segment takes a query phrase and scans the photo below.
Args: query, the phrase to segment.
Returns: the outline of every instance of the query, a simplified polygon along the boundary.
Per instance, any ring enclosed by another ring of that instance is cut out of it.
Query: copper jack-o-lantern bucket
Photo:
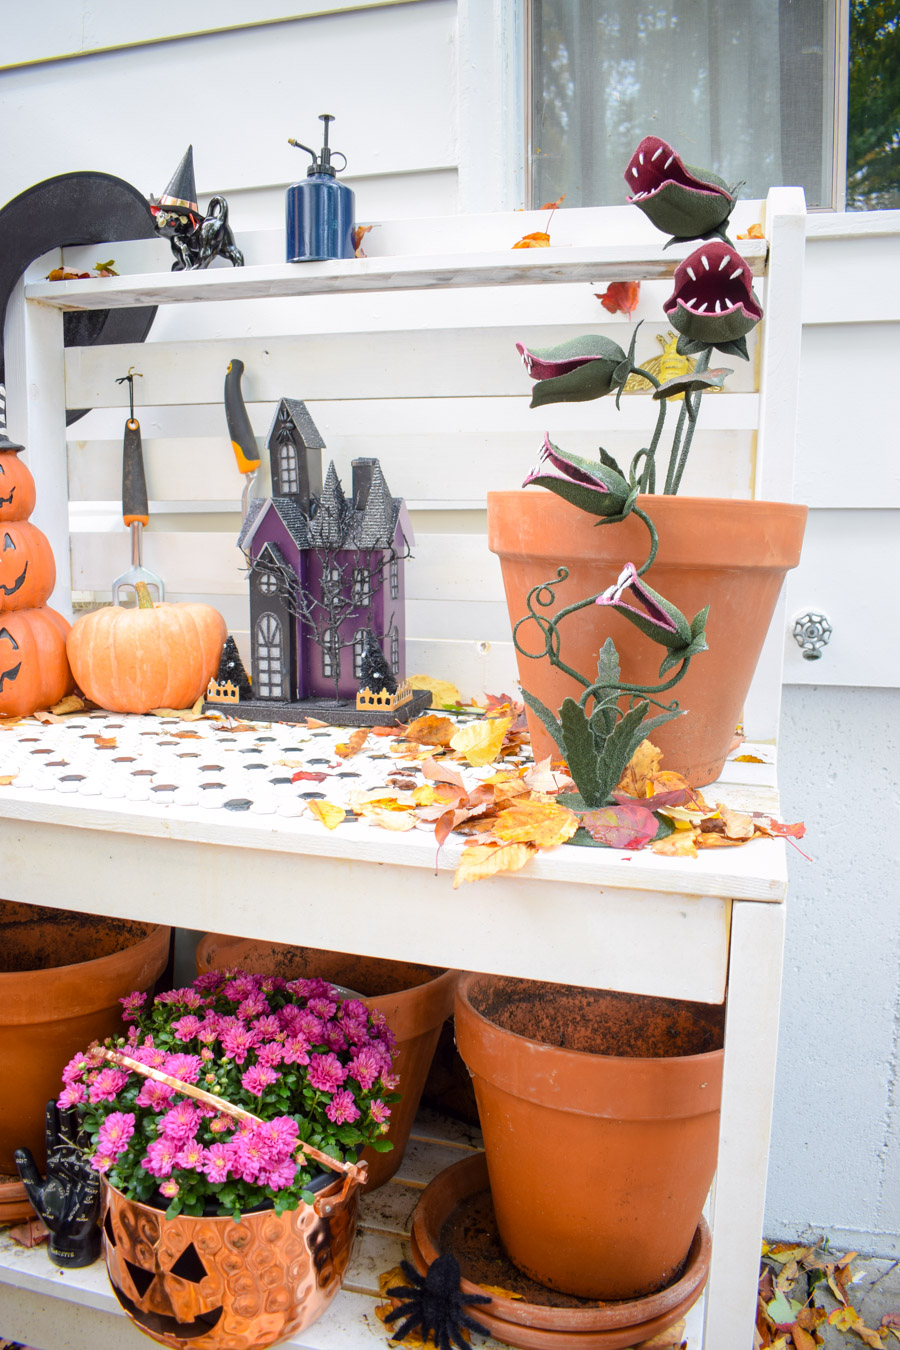
[[[168,1221],[163,1211],[129,1199],[105,1184],[102,1225],[107,1269],[114,1292],[132,1322],[155,1341],[180,1350],[187,1343],[199,1350],[263,1350],[308,1327],[323,1313],[341,1287],[356,1230],[360,1187],[338,1176],[308,1204],[276,1216],[272,1208],[244,1214],[238,1223],[230,1217],[195,1217],[180,1215]]]
[[[313,1202],[276,1215],[272,1207],[245,1212],[237,1222],[230,1216],[177,1216],[168,1220],[164,1211],[128,1198],[104,1180],[102,1231],[107,1270],[116,1297],[134,1324],[158,1343],[181,1350],[188,1344],[198,1350],[260,1350],[278,1343],[317,1321],[340,1289],[356,1233],[360,1186],[366,1182],[367,1164],[340,1162],[301,1142],[302,1152],[339,1175],[318,1188]],[[206,1091],[139,1062],[121,1050],[106,1049],[103,1056],[112,1063],[174,1087],[183,1094],[240,1119],[258,1122],[258,1117]]]

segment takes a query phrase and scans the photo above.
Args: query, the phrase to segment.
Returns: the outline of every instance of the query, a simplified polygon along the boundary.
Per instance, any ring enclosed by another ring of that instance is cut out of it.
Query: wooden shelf
[[[603,284],[617,280],[670,279],[680,260],[694,250],[694,243],[666,250],[660,245],[619,245],[366,258],[302,264],[265,264],[240,268],[27,284],[25,299],[66,311],[101,310],[147,305],[270,298],[343,292],[347,293],[585,282]],[[754,276],[764,275],[768,248],[764,240],[747,240],[736,250],[749,264]]]

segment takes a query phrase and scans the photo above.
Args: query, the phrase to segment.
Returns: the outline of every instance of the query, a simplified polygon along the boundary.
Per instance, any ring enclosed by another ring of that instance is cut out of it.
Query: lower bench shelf
[[[389,1334],[376,1315],[379,1276],[409,1256],[407,1234],[421,1190],[443,1169],[480,1146],[479,1132],[424,1109],[418,1117],[400,1170],[389,1183],[361,1200],[359,1232],[343,1289],[319,1321],[285,1345],[286,1350],[371,1350],[389,1344]],[[113,1294],[102,1260],[83,1270],[64,1271],[49,1262],[45,1246],[27,1250],[12,1242],[6,1230],[0,1230],[0,1336],[36,1350],[146,1350],[151,1341],[130,1324]],[[682,1337],[689,1350],[699,1350],[702,1343],[703,1300],[690,1311]],[[474,1337],[474,1350],[492,1350],[500,1344],[492,1338]]]

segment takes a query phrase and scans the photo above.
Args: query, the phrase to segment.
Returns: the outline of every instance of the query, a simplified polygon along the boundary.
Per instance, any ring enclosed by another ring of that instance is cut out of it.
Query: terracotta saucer
[[[35,1213],[27,1197],[24,1186],[20,1181],[4,1177],[0,1182],[0,1225],[15,1224],[34,1217]]]
[[[483,1293],[480,1285],[466,1278],[467,1262],[459,1232],[468,1220],[486,1236],[487,1273],[477,1272],[483,1283],[507,1288],[511,1282],[525,1296],[521,1299],[493,1295],[491,1304],[472,1307],[471,1314],[498,1340],[523,1350],[624,1350],[654,1336],[679,1320],[700,1297],[708,1274],[711,1246],[708,1227],[702,1218],[680,1277],[665,1289],[639,1299],[604,1303],[562,1294],[544,1288],[511,1267],[497,1235],[490,1198],[485,1154],[479,1153],[466,1158],[440,1173],[423,1192],[413,1217],[411,1240],[413,1262],[422,1274],[443,1250],[455,1254],[463,1270],[462,1289],[464,1293]]]

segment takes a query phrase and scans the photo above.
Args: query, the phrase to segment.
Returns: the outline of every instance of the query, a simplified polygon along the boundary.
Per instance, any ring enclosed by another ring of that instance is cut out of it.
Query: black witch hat
[[[190,144],[169,183],[159,199],[158,205],[171,211],[185,210],[200,216],[195,179],[192,144]]]

